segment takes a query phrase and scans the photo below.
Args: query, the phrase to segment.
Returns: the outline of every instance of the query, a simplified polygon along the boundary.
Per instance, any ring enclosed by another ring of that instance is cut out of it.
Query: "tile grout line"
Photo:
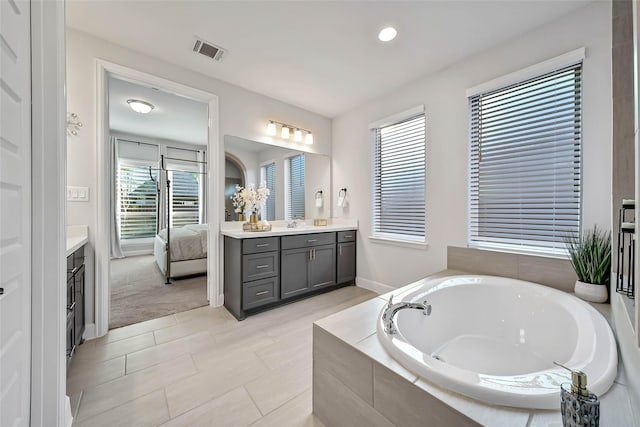
[[[261,415],[261,419],[263,418],[267,415],[262,412],[262,411],[249,391],[246,387],[246,384],[243,384],[239,387],[242,387],[249,397],[253,404]],[[258,421],[260,420],[255,420],[254,423]]]

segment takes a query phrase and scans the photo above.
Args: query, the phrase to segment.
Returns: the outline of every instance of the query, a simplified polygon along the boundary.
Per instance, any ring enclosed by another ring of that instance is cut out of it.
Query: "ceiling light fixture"
[[[380,31],[378,37],[380,41],[387,42],[392,40],[396,37],[397,33],[396,29],[392,27],[386,27]]]
[[[295,126],[272,120],[270,120],[266,127],[266,131],[267,135],[271,136],[275,136],[279,135],[283,139],[290,139],[292,132],[293,134],[293,141],[297,142],[301,142],[304,140],[305,143],[310,145],[313,144],[313,135],[311,131]],[[280,133],[278,133],[278,125],[280,128]]]
[[[155,108],[152,104],[145,101],[133,99],[128,99],[127,102],[130,108],[137,113],[146,114],[150,112]]]

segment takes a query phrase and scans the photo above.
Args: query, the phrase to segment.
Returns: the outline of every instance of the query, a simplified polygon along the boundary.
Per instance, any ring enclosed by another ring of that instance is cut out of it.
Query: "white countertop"
[[[331,219],[327,226],[312,226],[313,220],[307,220],[302,227],[290,228],[286,227],[286,221],[271,221],[272,230],[265,232],[246,232],[242,230],[242,222],[222,222],[220,231],[222,235],[238,239],[278,236],[306,234],[315,233],[357,230],[358,226],[357,220]]]
[[[84,245],[88,242],[88,226],[84,225],[75,225],[71,226],[66,226],[66,255],[68,256]]]

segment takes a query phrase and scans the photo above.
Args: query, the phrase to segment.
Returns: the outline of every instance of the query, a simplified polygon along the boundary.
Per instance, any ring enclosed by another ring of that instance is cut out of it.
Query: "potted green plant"
[[[600,303],[607,301],[611,272],[611,232],[600,230],[595,226],[591,229],[586,229],[582,235],[578,234],[568,236],[565,240],[571,263],[578,277],[574,289],[575,294],[583,300]]]

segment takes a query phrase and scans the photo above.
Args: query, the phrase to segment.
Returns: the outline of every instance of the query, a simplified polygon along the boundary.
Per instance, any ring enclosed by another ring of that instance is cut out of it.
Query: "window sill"
[[[564,260],[570,259],[567,253],[554,252],[550,252],[542,250],[537,250],[524,248],[514,247],[506,245],[496,245],[477,243],[468,243],[468,247],[474,249],[484,250],[505,253],[534,256]]]
[[[380,244],[385,244],[404,247],[416,249],[426,249],[429,244],[425,240],[425,242],[406,240],[385,237],[369,236],[369,240],[373,243]]]

